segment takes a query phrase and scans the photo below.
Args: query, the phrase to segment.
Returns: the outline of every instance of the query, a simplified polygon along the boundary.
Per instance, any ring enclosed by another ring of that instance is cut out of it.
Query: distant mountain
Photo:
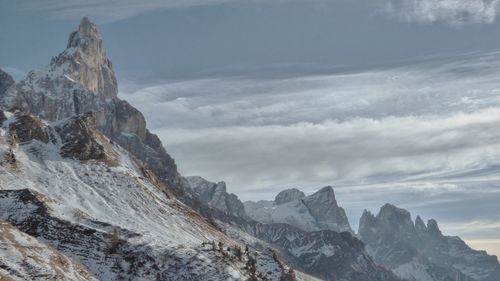
[[[496,256],[489,256],[486,252],[473,250],[463,241],[458,237],[444,236],[441,232],[435,220],[429,220],[426,225],[418,215],[414,223],[409,212],[387,203],[380,210],[376,217],[366,210],[360,219],[359,230],[359,235],[366,246],[367,250],[374,258],[376,262],[391,269],[400,276],[414,281],[491,281],[500,280],[500,266]]]
[[[257,221],[264,223],[286,223],[294,226],[306,231],[331,230],[339,232],[347,231],[353,233],[344,210],[337,203],[333,189],[330,185],[321,189],[315,193],[307,196],[301,191],[297,189],[290,189],[281,191],[276,197],[274,201],[262,201],[254,202],[250,201],[244,202],[245,209],[248,216]]]
[[[201,210],[202,214],[216,221],[224,232],[235,239],[263,250],[273,248],[291,265],[307,273],[325,280],[348,281],[402,281],[390,271],[381,266],[377,265],[364,249],[363,243],[350,232],[338,232],[328,229],[332,226],[330,216],[340,214],[345,216],[343,210],[339,212],[339,208],[336,204],[332,187],[326,187],[310,196],[306,196],[301,191],[294,189],[282,191],[276,197],[277,206],[288,213],[290,217],[295,216],[291,222],[303,226],[309,223],[313,229],[304,229],[290,223],[276,222],[263,223],[248,217],[238,198],[234,195],[228,194],[224,183],[213,183],[198,177],[189,177],[190,187],[199,195],[198,199],[207,207]],[[309,215],[306,222],[299,214],[302,210]],[[326,229],[321,231],[317,228],[318,220],[322,222]],[[228,208],[228,200],[234,201],[233,208]],[[258,202],[259,205],[266,202]],[[300,208],[295,206],[301,204]],[[302,209],[297,211],[297,207]]]
[[[186,177],[189,186],[194,192],[199,200],[210,207],[217,209],[225,213],[243,218],[247,218],[243,204],[236,195],[228,193],[226,190],[226,184],[223,182],[216,183],[210,182],[198,176],[194,176],[190,177]]]

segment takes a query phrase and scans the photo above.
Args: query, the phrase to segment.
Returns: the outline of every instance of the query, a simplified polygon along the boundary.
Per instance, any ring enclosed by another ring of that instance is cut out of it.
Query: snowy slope
[[[29,280],[62,280],[95,281],[97,280],[79,263],[67,257],[53,248],[48,246],[34,238],[18,230],[14,227],[6,222],[0,221],[0,280],[14,280],[18,281]]]
[[[0,219],[8,221],[21,230],[56,248],[68,256],[81,262],[86,269],[97,278],[103,280],[120,280],[125,277],[130,280],[154,280],[159,276],[168,280],[245,280],[250,276],[245,266],[245,257],[241,262],[224,251],[214,251],[208,246],[202,246],[203,242],[220,242],[232,247],[239,244],[225,235],[197,213],[171,196],[167,187],[160,182],[127,152],[101,135],[97,139],[103,147],[107,157],[102,160],[91,159],[84,161],[61,157],[62,139],[66,137],[54,133],[46,143],[35,138],[19,144],[13,142],[12,124],[17,124],[20,115],[9,114],[0,131],[0,196]],[[56,132],[56,128],[64,127],[63,122],[74,122],[70,119],[52,124],[37,124],[48,132]],[[270,257],[259,253],[252,253],[259,261]],[[8,259],[7,253],[1,251],[2,258]],[[6,161],[14,157],[16,161]]]

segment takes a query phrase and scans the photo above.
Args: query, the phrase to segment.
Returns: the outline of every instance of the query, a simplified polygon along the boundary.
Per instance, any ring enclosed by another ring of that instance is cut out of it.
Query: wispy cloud
[[[497,16],[500,6],[500,0],[410,0],[381,0],[384,6],[385,12],[393,15],[400,19],[410,22],[430,23],[441,22],[453,25],[461,25],[475,23],[493,23]]]
[[[40,10],[48,12],[51,18],[56,19],[78,19],[84,16],[88,16],[99,23],[112,22],[141,15],[147,13],[167,9],[188,7],[209,5],[220,4],[236,0],[144,0],[140,1],[132,0],[74,0],[70,1],[64,0],[40,0],[25,5],[27,8]]]
[[[364,208],[376,211],[382,204],[389,202],[399,205],[427,218],[436,218],[442,223],[490,220],[499,221],[500,179],[500,82],[500,53],[469,55],[447,59],[436,59],[397,68],[368,70],[359,72],[318,75],[307,71],[302,75],[267,77],[253,75],[225,76],[212,75],[211,78],[161,83],[146,87],[124,87],[120,95],[144,111],[149,124],[165,143],[167,149],[175,158],[182,173],[188,175],[200,175],[214,181],[225,180],[230,190],[245,199],[270,199],[282,188],[299,187],[308,193],[328,183],[336,187],[337,198],[347,210],[351,222],[354,226]],[[470,239],[492,239],[490,228],[480,227],[475,234],[466,235]],[[450,229],[449,234],[459,234],[457,229]]]

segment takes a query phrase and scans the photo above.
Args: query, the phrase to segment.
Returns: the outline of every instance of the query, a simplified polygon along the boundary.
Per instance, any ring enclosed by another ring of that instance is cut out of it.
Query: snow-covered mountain
[[[251,247],[244,252],[245,245],[224,234],[215,224],[179,200],[195,202],[194,193],[178,173],[173,160],[166,152],[158,138],[147,130],[143,115],[117,96],[116,82],[111,63],[106,57],[100,34],[94,24],[84,17],[77,31],[71,33],[67,49],[53,59],[47,69],[31,71],[23,81],[13,84],[10,76],[1,71],[0,84],[2,88],[0,118],[0,242],[0,279],[17,280],[277,280],[294,275],[289,266],[275,258],[270,253],[258,251]],[[297,280],[317,280],[296,271]]]
[[[441,232],[436,221],[431,219],[425,224],[418,215],[413,223],[409,212],[387,203],[380,210],[376,216],[367,211],[364,212],[360,220],[359,229],[359,235],[366,246],[367,250],[378,263],[394,270],[399,276],[416,281],[489,281],[500,280],[500,265],[496,256],[490,256],[486,252],[473,250],[463,241],[458,237],[444,236]]]
[[[21,109],[26,112],[50,122],[61,120],[76,115],[85,113],[90,111],[95,112],[97,128],[107,136],[141,160],[163,181],[168,182],[176,192],[182,192],[180,185],[181,179],[174,161],[167,153],[157,136],[148,131],[143,114],[126,102],[118,98],[118,91],[117,84],[111,61],[107,58],[102,39],[96,25],[84,17],[81,21],[79,28],[70,34],[66,49],[60,54],[54,57],[46,68],[29,72],[26,78],[4,91],[0,93],[0,102],[5,110]]]
[[[264,223],[286,223],[294,226],[306,231],[331,230],[339,232],[347,231],[353,233],[344,210],[344,209],[337,204],[332,186],[327,186],[308,196],[298,189],[289,189],[281,191],[276,197],[274,201],[262,201],[254,202],[250,201],[244,202],[245,209],[248,216],[257,221]]]
[[[262,222],[249,218],[240,204],[234,204],[239,207],[229,212],[225,203],[232,195],[228,194],[224,185],[210,182],[199,177],[190,177],[189,181],[192,189],[199,193],[205,193],[210,195],[203,195],[198,198],[206,207],[201,210],[202,214],[214,220],[225,233],[237,240],[261,250],[274,249],[290,264],[303,271],[326,280],[349,281],[397,281],[401,280],[390,271],[376,264],[365,250],[362,242],[353,235],[351,231],[338,232],[328,228],[322,230],[315,224],[309,224],[314,228],[306,229],[286,222]],[[279,206],[298,203],[303,204],[305,212],[327,220],[331,215],[335,219],[336,204],[332,187],[325,187],[316,193],[307,197],[300,191],[295,189],[284,191],[277,195],[275,200]],[[303,226],[307,224],[301,216],[297,216],[298,212],[295,208],[291,208],[290,217],[295,216],[290,222]],[[283,211],[290,211],[289,209],[283,207]],[[240,202],[236,196],[233,200]],[[213,200],[218,197],[223,200]],[[318,214],[323,212],[323,217]],[[341,214],[345,215],[342,209]]]

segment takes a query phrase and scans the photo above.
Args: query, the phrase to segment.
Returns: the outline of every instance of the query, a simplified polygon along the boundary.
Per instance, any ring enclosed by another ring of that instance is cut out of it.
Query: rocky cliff
[[[216,183],[210,182],[198,176],[188,177],[186,179],[190,187],[194,192],[201,203],[208,205],[209,207],[217,209],[225,213],[233,215],[244,218],[248,217],[245,212],[243,204],[235,194],[228,193],[226,189],[226,184],[223,182]]]
[[[367,211],[364,212],[360,220],[359,229],[359,235],[367,247],[368,252],[373,256],[376,262],[394,270],[399,276],[418,281],[447,281],[466,280],[487,281],[500,280],[500,266],[496,257],[487,255],[485,251],[477,251],[470,248],[458,237],[444,236],[440,230],[436,221],[431,219],[426,224],[418,215],[414,223],[409,212],[390,204],[385,204],[376,216]]]
[[[297,227],[305,231],[330,230],[340,232],[347,231],[353,233],[343,208],[339,206],[336,200],[333,188],[331,186],[327,186],[308,196],[298,189],[290,189],[281,191],[276,197],[274,201],[262,201],[254,202],[250,201],[244,202],[246,212],[248,216],[257,221],[264,223],[286,223]]]
[[[62,53],[53,58],[46,68],[29,72],[26,78],[14,85],[9,78],[0,79],[0,88],[6,88],[5,92],[0,91],[0,105],[5,110],[20,110],[25,113],[30,114],[50,122],[61,120],[92,111],[95,115],[95,121],[97,128],[113,141],[119,144],[145,163],[162,181],[171,186],[174,191],[182,195],[184,191],[175,162],[165,150],[158,137],[147,130],[145,119],[141,113],[127,102],[119,99],[116,79],[111,61],[107,57],[101,36],[95,24],[84,17],[81,21],[78,29],[70,34],[67,47]]]

